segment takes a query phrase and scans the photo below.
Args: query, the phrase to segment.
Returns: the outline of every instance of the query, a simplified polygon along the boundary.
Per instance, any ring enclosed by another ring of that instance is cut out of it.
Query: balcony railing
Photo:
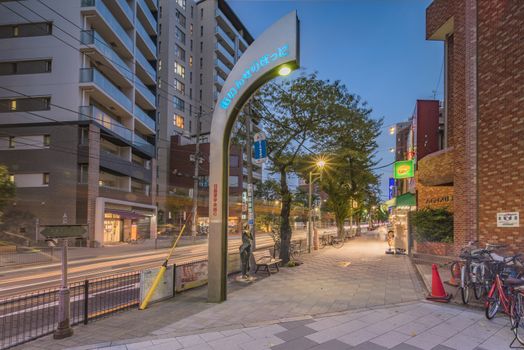
[[[79,111],[79,120],[91,120],[97,122],[98,124],[111,131],[123,138],[127,141],[131,143],[132,141],[132,132],[114,118],[107,113],[101,110],[93,105],[87,106],[80,106]]]
[[[104,56],[114,64],[119,72],[127,79],[132,81],[133,77],[131,70],[124,61],[111,47],[96,31],[92,30],[83,30],[81,33],[81,43],[84,45],[92,45]]]
[[[95,7],[105,21],[108,25],[114,32],[117,37],[121,40],[130,52],[132,52],[133,42],[131,38],[106,6],[101,0],[81,0],[81,7]]]
[[[156,106],[156,99],[154,94],[147,88],[143,82],[138,79],[138,77],[137,76],[135,87],[136,85],[136,88],[139,92],[153,107]]]
[[[149,50],[151,51],[152,55],[156,57],[156,45],[150,37],[149,35],[143,26],[138,20],[136,23],[136,28],[137,32],[145,43]]]
[[[137,61],[144,69],[150,76],[155,82],[157,76],[156,71],[153,67],[137,47],[135,54]]]
[[[132,23],[133,21],[134,16],[133,15],[133,11],[129,5],[126,0],[117,0],[117,2],[120,6],[130,22]]]
[[[231,71],[231,69],[224,64],[220,59],[216,59],[215,62],[216,66],[219,68],[228,76]]]
[[[147,5],[144,0],[138,0],[138,4],[145,16],[149,22],[155,33],[157,32],[157,21],[153,15],[151,11]]]
[[[216,74],[215,74],[214,78],[215,82],[222,86],[224,85],[225,81],[220,75]]]
[[[140,149],[147,154],[151,156],[153,156],[155,152],[155,146],[148,142],[143,138],[140,136],[134,133],[133,138],[133,145],[138,148]]]
[[[234,52],[235,49],[235,42],[227,35],[223,29],[218,26],[216,28],[216,34],[218,34],[230,47]]]
[[[233,64],[235,63],[235,59],[233,55],[232,55],[224,48],[222,44],[218,43],[216,43],[215,47],[216,51],[220,53],[221,54]]]
[[[123,107],[129,111],[131,111],[132,103],[130,99],[119,89],[110,81],[95,68],[80,68],[80,83],[86,83],[91,82],[95,84],[108,95],[116,101]]]
[[[135,110],[134,115],[144,124],[152,130],[155,131],[155,120],[154,120],[148,115],[139,107],[135,105]]]

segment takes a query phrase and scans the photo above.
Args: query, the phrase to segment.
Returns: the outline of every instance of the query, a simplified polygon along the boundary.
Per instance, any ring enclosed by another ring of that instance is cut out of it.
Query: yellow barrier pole
[[[163,277],[167,268],[169,259],[173,253],[176,246],[180,238],[186,227],[187,223],[192,215],[189,215],[172,247],[169,252],[165,260],[157,274],[154,281],[147,294],[145,298],[139,307],[139,310],[143,310],[146,309],[155,291]]]

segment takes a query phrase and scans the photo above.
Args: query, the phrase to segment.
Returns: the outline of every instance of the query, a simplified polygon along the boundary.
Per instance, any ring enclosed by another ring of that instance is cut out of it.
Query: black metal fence
[[[13,251],[0,251],[0,267],[4,266],[19,265],[40,263],[58,261],[60,257],[60,248],[48,247],[38,247],[33,248],[25,247],[18,247]]]
[[[6,349],[52,333],[56,328],[58,321],[58,306],[59,288],[52,288],[0,300],[0,349]],[[138,306],[140,294],[140,272],[132,272],[73,283],[69,285],[70,291],[70,303],[71,317],[70,321],[72,325],[82,323],[87,324],[89,320],[99,318],[117,311]]]

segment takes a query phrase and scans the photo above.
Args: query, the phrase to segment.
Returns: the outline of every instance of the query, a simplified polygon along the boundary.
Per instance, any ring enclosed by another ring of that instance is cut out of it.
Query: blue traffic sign
[[[255,163],[259,164],[265,162],[267,159],[267,146],[266,135],[262,132],[255,134],[254,141],[254,157]]]

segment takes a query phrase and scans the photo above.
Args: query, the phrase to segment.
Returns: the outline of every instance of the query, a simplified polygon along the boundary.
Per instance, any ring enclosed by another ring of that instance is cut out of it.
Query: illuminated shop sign
[[[228,90],[225,97],[220,101],[220,107],[223,109],[227,109],[235,98],[243,88],[246,82],[252,78],[262,67],[266,66],[271,63],[290,55],[288,50],[289,46],[287,44],[281,47],[280,47],[273,52],[265,55],[254,61],[244,70],[240,79],[235,79],[234,83],[235,85]]]
[[[411,178],[414,177],[414,164],[413,160],[408,160],[404,161],[399,161],[395,162],[394,167],[394,178],[397,179]]]

